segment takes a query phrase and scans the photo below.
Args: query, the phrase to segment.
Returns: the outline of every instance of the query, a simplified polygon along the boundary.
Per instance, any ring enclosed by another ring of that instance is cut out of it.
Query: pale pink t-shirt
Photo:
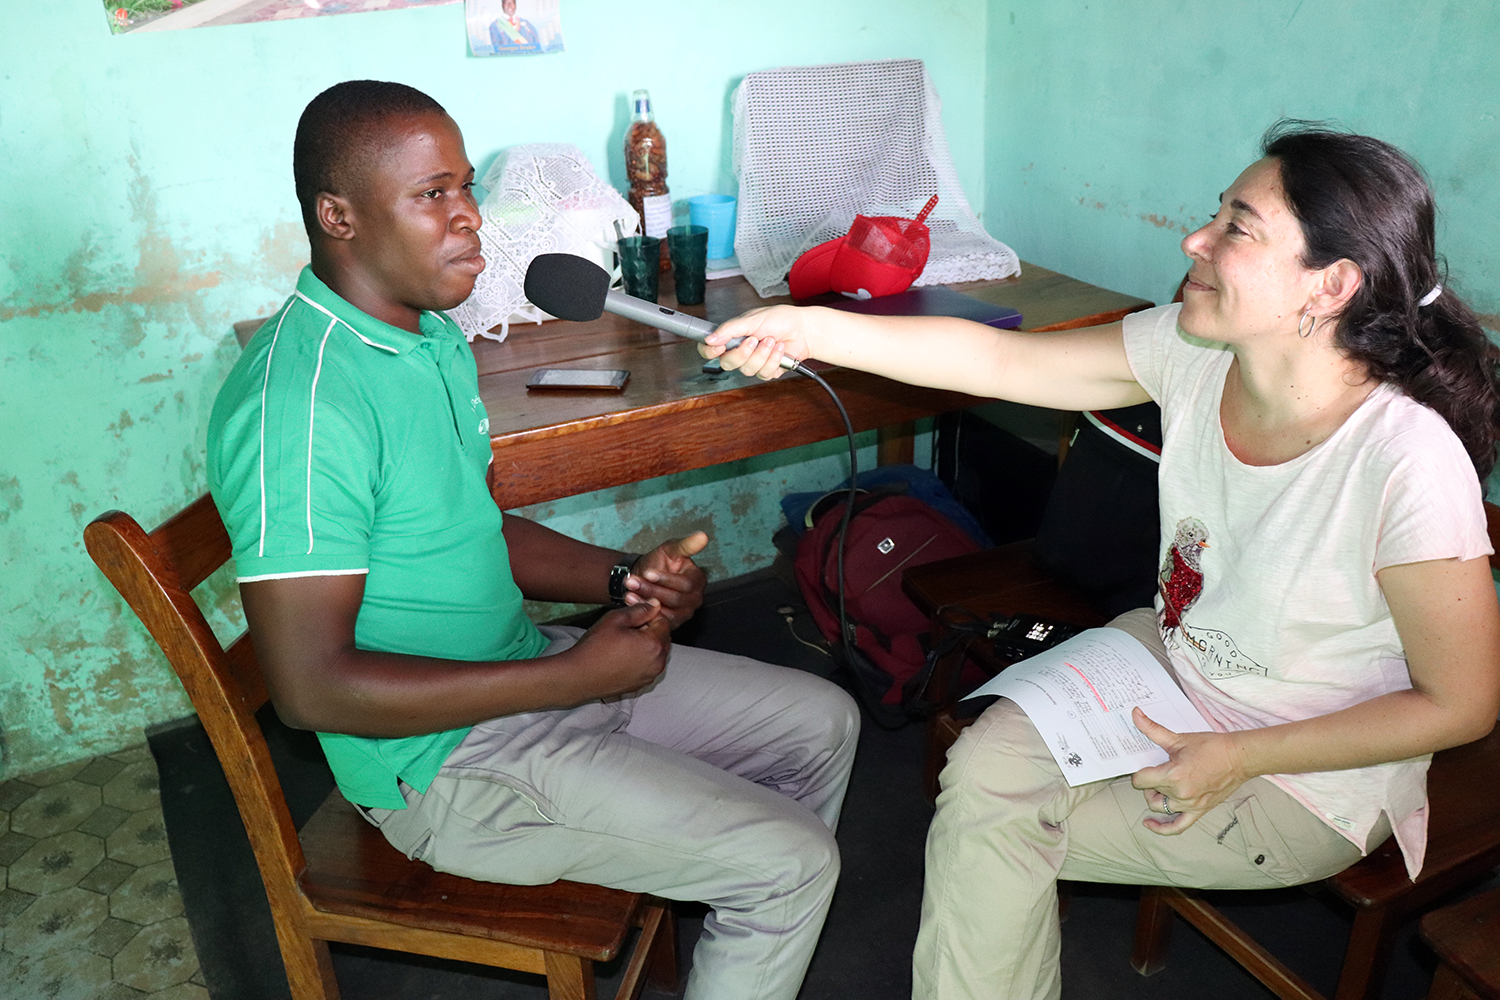
[[[1165,641],[1185,692],[1217,730],[1236,731],[1318,716],[1411,685],[1401,643],[1374,573],[1388,566],[1438,559],[1469,559],[1490,553],[1478,475],[1459,441],[1442,417],[1388,384],[1379,385],[1331,437],[1292,461],[1269,467],[1245,466],[1230,453],[1222,433],[1218,407],[1233,354],[1224,346],[1188,338],[1177,329],[1178,305],[1128,315],[1124,322],[1126,354],[1136,378],[1162,408],[1163,442],[1160,477],[1162,559],[1156,607]],[[1362,849],[1382,810],[1388,815],[1412,877],[1420,870],[1426,846],[1426,756],[1351,770],[1267,776]]]

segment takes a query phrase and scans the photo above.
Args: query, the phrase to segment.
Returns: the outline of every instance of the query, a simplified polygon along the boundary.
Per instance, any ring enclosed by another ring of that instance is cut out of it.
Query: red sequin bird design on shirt
[[[1186,518],[1178,523],[1173,543],[1163,561],[1159,575],[1159,589],[1163,597],[1162,627],[1166,629],[1179,628],[1183,616],[1193,605],[1201,593],[1204,578],[1200,563],[1202,550],[1208,547],[1207,530],[1203,523],[1195,518]]]

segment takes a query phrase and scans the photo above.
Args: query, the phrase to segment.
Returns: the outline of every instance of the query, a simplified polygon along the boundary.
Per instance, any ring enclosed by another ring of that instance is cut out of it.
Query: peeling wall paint
[[[745,72],[773,66],[915,56],[926,60],[940,94],[957,171],[977,211],[983,209],[984,134],[984,3],[970,0],[910,19],[908,6],[889,0],[760,4],[752,20],[734,7],[666,0],[654,12],[683,39],[735,31],[734,51],[699,57],[690,45],[674,49],[674,59],[643,64],[619,58],[619,8],[602,0],[569,0],[566,54],[522,59],[473,59],[464,54],[462,5],[114,38],[97,3],[7,4],[0,8],[0,405],[0,746],[0,778],[140,741],[142,726],[185,715],[191,707],[148,635],[86,557],[81,530],[93,516],[116,506],[149,527],[205,490],[203,436],[212,399],[238,352],[231,325],[272,311],[286,296],[307,253],[290,179],[292,130],[307,99],[338,79],[393,76],[431,92],[459,120],[480,175],[504,146],[523,142],[572,141],[617,185],[624,183],[620,146],[629,91],[648,86],[670,142],[673,197],[731,190],[729,90]],[[689,525],[711,524],[716,545],[707,561],[714,576],[734,575],[767,563],[780,493],[834,482],[845,474],[835,450],[815,448],[573,499],[528,512],[568,531],[609,544],[642,548]],[[235,587],[222,573],[199,589],[217,629],[227,636],[239,627]]]
[[[986,226],[1035,263],[1158,302],[1169,299],[1186,268],[1179,239],[1211,218],[1220,193],[1257,154],[1261,132],[1280,116],[1334,121],[1395,143],[1419,160],[1431,177],[1439,208],[1439,248],[1449,261],[1453,282],[1492,326],[1500,305],[1500,188],[1495,182],[1500,156],[1500,5],[1462,0],[1251,0],[1227,5],[1165,0],[1131,4],[1101,4],[1078,0],[987,0]]]
[[[1072,0],[974,1],[936,6],[917,18],[894,0],[762,3],[750,19],[738,7],[665,0],[654,9],[679,39],[734,30],[734,51],[700,59],[685,45],[669,60],[636,65],[618,58],[617,7],[600,0],[569,0],[567,54],[522,60],[464,57],[460,6],[112,38],[96,4],[5,4],[0,18],[0,441],[0,776],[135,742],[143,725],[185,714],[189,705],[149,638],[84,555],[81,527],[108,507],[127,508],[149,525],[203,491],[203,429],[216,389],[238,353],[229,325],[277,307],[307,254],[288,177],[292,128],[307,97],[340,78],[401,76],[442,100],[461,123],[481,175],[502,146],[520,142],[574,141],[618,187],[626,93],[648,86],[670,143],[673,197],[731,189],[729,91],[743,73],[772,66],[914,56],[925,59],[937,88],[959,178],[990,230],[1030,260],[1123,291],[1163,301],[1183,272],[1178,237],[1204,220],[1221,188],[1252,158],[1258,133],[1279,114],[1335,118],[1403,145],[1429,169],[1443,210],[1439,239],[1459,285],[1492,324],[1500,313],[1499,67],[1500,7],[1454,0],[1261,0],[1226,6],[1163,0],[1114,7]],[[842,477],[837,451],[815,448],[528,509],[557,528],[629,549],[709,523],[716,541],[704,561],[716,577],[764,566],[779,495]],[[203,588],[217,627],[233,630],[237,614],[233,584],[221,577]]]

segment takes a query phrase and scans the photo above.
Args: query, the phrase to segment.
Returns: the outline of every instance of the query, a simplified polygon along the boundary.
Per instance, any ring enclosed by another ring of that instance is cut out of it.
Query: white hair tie
[[[1443,291],[1443,286],[1437,283],[1419,302],[1419,307],[1425,307],[1430,305],[1435,302]]]

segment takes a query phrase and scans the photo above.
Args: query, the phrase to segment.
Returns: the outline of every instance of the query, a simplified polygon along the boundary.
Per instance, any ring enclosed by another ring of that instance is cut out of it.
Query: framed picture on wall
[[[431,6],[454,3],[460,0],[102,0],[113,33],[153,31],[295,19],[307,17]]]
[[[564,46],[560,23],[560,0],[465,0],[467,33],[471,52],[477,56],[485,56],[550,53],[563,51]]]

